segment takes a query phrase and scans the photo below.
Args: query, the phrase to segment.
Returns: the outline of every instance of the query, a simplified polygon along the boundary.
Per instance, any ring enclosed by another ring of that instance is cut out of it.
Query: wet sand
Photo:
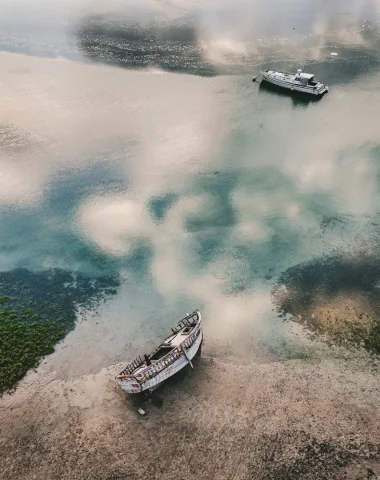
[[[3,397],[0,406],[1,437],[0,442],[1,478],[6,479],[194,479],[358,479],[375,478],[380,472],[380,377],[377,370],[355,360],[330,360],[314,361],[296,360],[246,365],[234,364],[207,356],[207,347],[195,368],[159,391],[164,403],[160,409],[148,403],[146,417],[140,417],[131,403],[114,382],[113,377],[119,366],[103,369],[99,373],[64,382],[45,372],[30,372],[14,395]]]

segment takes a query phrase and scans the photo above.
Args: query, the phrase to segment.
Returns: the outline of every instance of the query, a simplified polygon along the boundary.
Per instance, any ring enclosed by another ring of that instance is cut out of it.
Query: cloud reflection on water
[[[324,215],[373,215],[378,209],[377,160],[380,137],[376,121],[380,101],[375,77],[358,78],[348,85],[337,87],[321,102],[293,109],[291,97],[259,93],[248,77],[223,76],[205,79],[184,75],[158,74],[154,71],[139,72],[63,60],[48,60],[3,53],[2,58],[2,89],[0,124],[5,125],[6,140],[0,159],[3,184],[0,199],[3,210],[10,209],[3,241],[2,268],[22,263],[36,267],[61,262],[70,268],[87,268],[92,261],[91,251],[101,252],[103,263],[122,271],[144,270],[138,281],[159,295],[165,308],[199,305],[205,312],[206,326],[214,339],[251,341],[251,337],[267,337],[274,322],[270,299],[270,278],[288,266],[326,252],[337,246],[349,246],[358,238],[355,229],[321,234],[320,225]],[[237,37],[226,35],[226,40],[212,36],[208,39],[246,56]],[[152,204],[164,198],[161,215],[152,214]],[[311,55],[317,61],[323,58],[325,43],[322,39],[319,49]],[[288,42],[283,51],[269,58],[276,59],[291,51]],[[287,335],[276,322],[277,335]],[[355,73],[363,70],[367,63],[355,67]],[[323,16],[316,31],[323,32]],[[361,38],[354,37],[353,42],[356,49]],[[148,253],[139,253],[145,245]],[[28,222],[23,216],[28,208]]]

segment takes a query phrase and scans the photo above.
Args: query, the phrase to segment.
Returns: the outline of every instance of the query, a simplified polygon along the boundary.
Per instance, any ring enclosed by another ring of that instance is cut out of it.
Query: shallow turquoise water
[[[230,355],[240,353],[255,358],[261,346],[279,351],[289,340],[289,334],[274,312],[269,292],[280,273],[293,265],[336,252],[364,248],[376,251],[378,240],[377,214],[379,205],[380,130],[377,123],[380,104],[379,71],[379,5],[373,2],[285,2],[195,2],[191,9],[183,2],[127,3],[115,2],[106,7],[89,2],[0,2],[1,95],[0,100],[0,270],[7,271],[21,266],[39,270],[57,266],[95,276],[118,272],[125,281],[118,294],[100,310],[99,317],[69,336],[67,353],[58,353],[55,366],[72,358],[71,373],[83,371],[76,363],[81,341],[93,342],[88,355],[97,366],[119,361],[139,344],[152,342],[191,308],[202,308],[211,351]],[[330,86],[330,93],[318,102],[307,102],[267,90],[251,80],[260,65],[294,70],[302,65]]]

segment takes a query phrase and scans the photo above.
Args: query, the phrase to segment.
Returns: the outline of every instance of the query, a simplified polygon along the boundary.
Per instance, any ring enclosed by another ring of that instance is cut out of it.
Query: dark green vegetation
[[[328,341],[338,344],[342,344],[365,348],[369,352],[380,354],[380,258],[365,252],[361,252],[351,256],[338,255],[321,258],[307,263],[294,266],[282,274],[273,292],[273,297],[280,314],[284,316],[291,315],[291,319],[308,327],[310,331],[323,336]]]
[[[37,366],[40,357],[53,352],[55,343],[64,337],[65,333],[65,324],[61,319],[58,321],[45,322],[41,324],[36,321],[28,323],[24,320],[28,318],[40,319],[38,314],[29,314],[30,309],[24,307],[20,313],[5,306],[8,297],[0,297],[0,302],[2,305],[0,312],[0,394],[12,389],[28,370]]]
[[[24,269],[19,269],[9,272],[0,273],[0,395],[15,388],[18,381],[26,374],[28,370],[37,366],[42,357],[53,352],[55,344],[65,336],[75,325],[77,308],[81,307],[87,309],[95,307],[101,299],[108,295],[116,293],[118,279],[111,277],[105,277],[94,279],[60,270],[50,270],[46,272],[34,273]]]

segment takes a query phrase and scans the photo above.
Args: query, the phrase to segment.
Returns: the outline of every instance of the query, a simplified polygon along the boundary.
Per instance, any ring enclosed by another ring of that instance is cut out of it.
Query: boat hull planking
[[[188,364],[192,365],[191,361],[197,354],[200,350],[203,340],[203,336],[200,312],[197,310],[180,322],[179,325],[172,335],[165,340],[160,346],[150,357],[151,363],[147,364],[138,355],[126,365],[116,378],[121,389],[128,393],[137,394],[146,391],[153,391],[166,380],[177,373]],[[168,353],[163,355],[159,355],[169,347]]]

